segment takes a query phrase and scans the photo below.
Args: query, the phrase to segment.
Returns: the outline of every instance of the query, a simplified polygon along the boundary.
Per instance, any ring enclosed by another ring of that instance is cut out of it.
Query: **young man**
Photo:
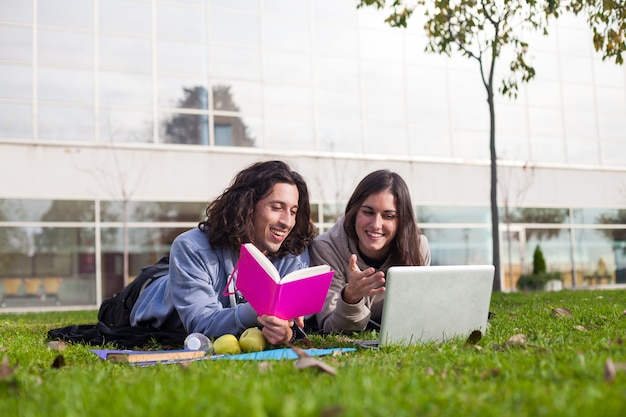
[[[228,282],[239,256],[240,245],[251,241],[269,257],[282,276],[310,265],[307,248],[315,233],[311,220],[308,189],[302,177],[282,161],[257,162],[238,173],[225,191],[208,205],[205,219],[197,227],[178,236],[172,244],[169,260],[169,273],[155,281],[142,291],[130,314],[131,326],[146,326],[164,329],[184,328],[187,333],[199,332],[211,337],[218,337],[228,333],[237,335],[247,328],[260,325],[268,342],[275,345],[285,343],[293,339],[292,322],[271,316],[259,316],[250,305],[229,294]]]

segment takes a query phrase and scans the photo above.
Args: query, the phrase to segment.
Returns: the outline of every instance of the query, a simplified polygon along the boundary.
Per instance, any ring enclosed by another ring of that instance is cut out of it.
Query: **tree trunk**
[[[488,100],[490,116],[490,148],[491,170],[491,191],[490,195],[492,228],[492,239],[493,245],[492,258],[495,269],[495,273],[493,287],[493,291],[501,292],[500,273],[501,269],[500,260],[499,218],[497,200],[497,163],[495,143],[495,107],[494,105],[492,83],[488,89]]]

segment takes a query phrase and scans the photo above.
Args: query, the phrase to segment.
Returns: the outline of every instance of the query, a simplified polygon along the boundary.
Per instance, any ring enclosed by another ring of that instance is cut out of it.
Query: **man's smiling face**
[[[261,251],[272,253],[276,253],[295,225],[298,207],[299,193],[296,185],[285,183],[278,183],[273,186],[272,191],[265,197],[256,203],[254,211],[254,243]]]

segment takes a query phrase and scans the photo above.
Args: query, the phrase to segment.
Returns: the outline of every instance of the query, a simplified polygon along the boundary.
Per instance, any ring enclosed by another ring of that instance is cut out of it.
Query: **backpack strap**
[[[229,276],[226,286],[223,291],[223,295],[229,297],[230,305],[232,307],[236,306],[237,302],[235,284],[234,277],[238,270],[238,262],[233,271]]]

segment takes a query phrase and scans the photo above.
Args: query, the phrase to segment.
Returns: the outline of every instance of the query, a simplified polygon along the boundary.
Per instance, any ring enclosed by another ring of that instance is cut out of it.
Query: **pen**
[[[292,330],[294,333],[294,339],[297,340],[302,340],[305,345],[309,348],[313,347],[305,331],[298,325],[294,323],[294,327],[293,325]]]

